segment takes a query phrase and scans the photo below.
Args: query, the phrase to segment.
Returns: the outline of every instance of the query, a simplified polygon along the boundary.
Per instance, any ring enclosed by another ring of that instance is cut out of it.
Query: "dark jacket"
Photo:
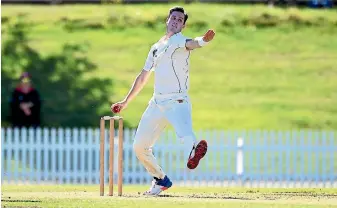
[[[39,94],[37,90],[31,87],[28,93],[24,93],[19,86],[13,91],[10,103],[11,111],[11,119],[13,127],[35,127],[40,126],[40,116],[41,102]],[[24,102],[30,102],[34,105],[30,108],[31,112],[31,115],[27,116],[20,107],[20,104]]]

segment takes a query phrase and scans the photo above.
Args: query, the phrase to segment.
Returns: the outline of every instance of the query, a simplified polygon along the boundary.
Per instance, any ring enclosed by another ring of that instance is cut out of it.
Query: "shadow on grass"
[[[2,44],[1,89],[2,113],[1,120],[9,125],[11,122],[9,103],[12,91],[15,87],[19,76],[23,71],[29,72],[32,76],[33,85],[36,87],[40,94],[42,102],[41,116],[42,126],[49,127],[98,127],[100,117],[104,115],[111,115],[109,97],[113,94],[112,90],[114,85],[112,78],[99,78],[91,76],[96,72],[97,68],[96,64],[87,57],[87,51],[90,50],[90,46],[79,43],[66,44],[61,47],[61,52],[53,54],[42,54],[37,50],[31,47],[29,36],[31,29],[31,24],[25,20],[25,16],[17,16],[6,20],[6,25],[2,27],[5,37]],[[128,122],[124,122],[125,127],[129,126]]]

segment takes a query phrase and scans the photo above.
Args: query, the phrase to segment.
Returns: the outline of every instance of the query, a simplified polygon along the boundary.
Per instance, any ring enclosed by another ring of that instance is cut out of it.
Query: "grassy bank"
[[[337,83],[336,79],[337,71],[337,40],[335,36],[337,29],[337,19],[336,10],[327,11],[287,9],[272,9],[261,6],[205,5],[192,4],[184,6],[191,15],[184,35],[193,37],[202,35],[208,28],[213,28],[218,32],[213,43],[203,49],[194,51],[191,57],[191,88],[190,93],[193,104],[193,119],[195,128],[238,129],[248,128],[253,129],[283,129],[296,128],[337,129]],[[86,77],[110,78],[115,83],[111,88],[110,100],[103,102],[101,108],[109,108],[110,104],[123,98],[129,89],[134,78],[143,66],[150,46],[163,35],[164,21],[168,9],[173,5],[157,5],[53,6],[2,6],[2,19],[5,23],[16,15],[25,14],[25,19],[33,24],[33,30],[29,35],[30,45],[45,55],[60,52],[62,45],[68,43],[89,44],[88,58],[99,67],[95,73],[87,73]],[[152,92],[153,77],[144,90],[129,106],[122,114],[132,127],[136,126]],[[44,99],[58,99],[49,94],[45,94]],[[70,70],[69,76],[73,76]]]

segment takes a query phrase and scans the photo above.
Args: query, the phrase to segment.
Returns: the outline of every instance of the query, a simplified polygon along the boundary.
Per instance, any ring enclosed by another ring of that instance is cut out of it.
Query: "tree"
[[[40,93],[42,100],[42,122],[43,126],[51,126],[55,127],[62,126],[73,127],[98,126],[99,122],[99,117],[104,114],[110,115],[110,105],[109,96],[112,95],[113,82],[111,79],[85,78],[86,73],[93,73],[98,67],[85,56],[89,45],[71,44],[65,44],[62,49],[61,53],[42,57],[34,48],[29,46],[29,42],[28,35],[31,29],[31,25],[24,21],[24,17],[18,16],[12,21],[7,21],[6,25],[3,29],[3,33],[2,56],[2,74],[1,78],[2,84],[1,92],[2,106],[2,121],[5,125],[10,122],[9,107],[9,98],[19,75],[24,71],[29,72],[32,76],[33,83]]]

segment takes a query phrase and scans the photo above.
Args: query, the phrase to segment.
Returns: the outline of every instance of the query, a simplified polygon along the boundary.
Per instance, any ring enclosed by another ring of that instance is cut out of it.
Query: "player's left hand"
[[[203,41],[208,42],[212,40],[213,40],[213,39],[215,35],[215,34],[214,30],[210,29],[204,34],[203,39]]]

